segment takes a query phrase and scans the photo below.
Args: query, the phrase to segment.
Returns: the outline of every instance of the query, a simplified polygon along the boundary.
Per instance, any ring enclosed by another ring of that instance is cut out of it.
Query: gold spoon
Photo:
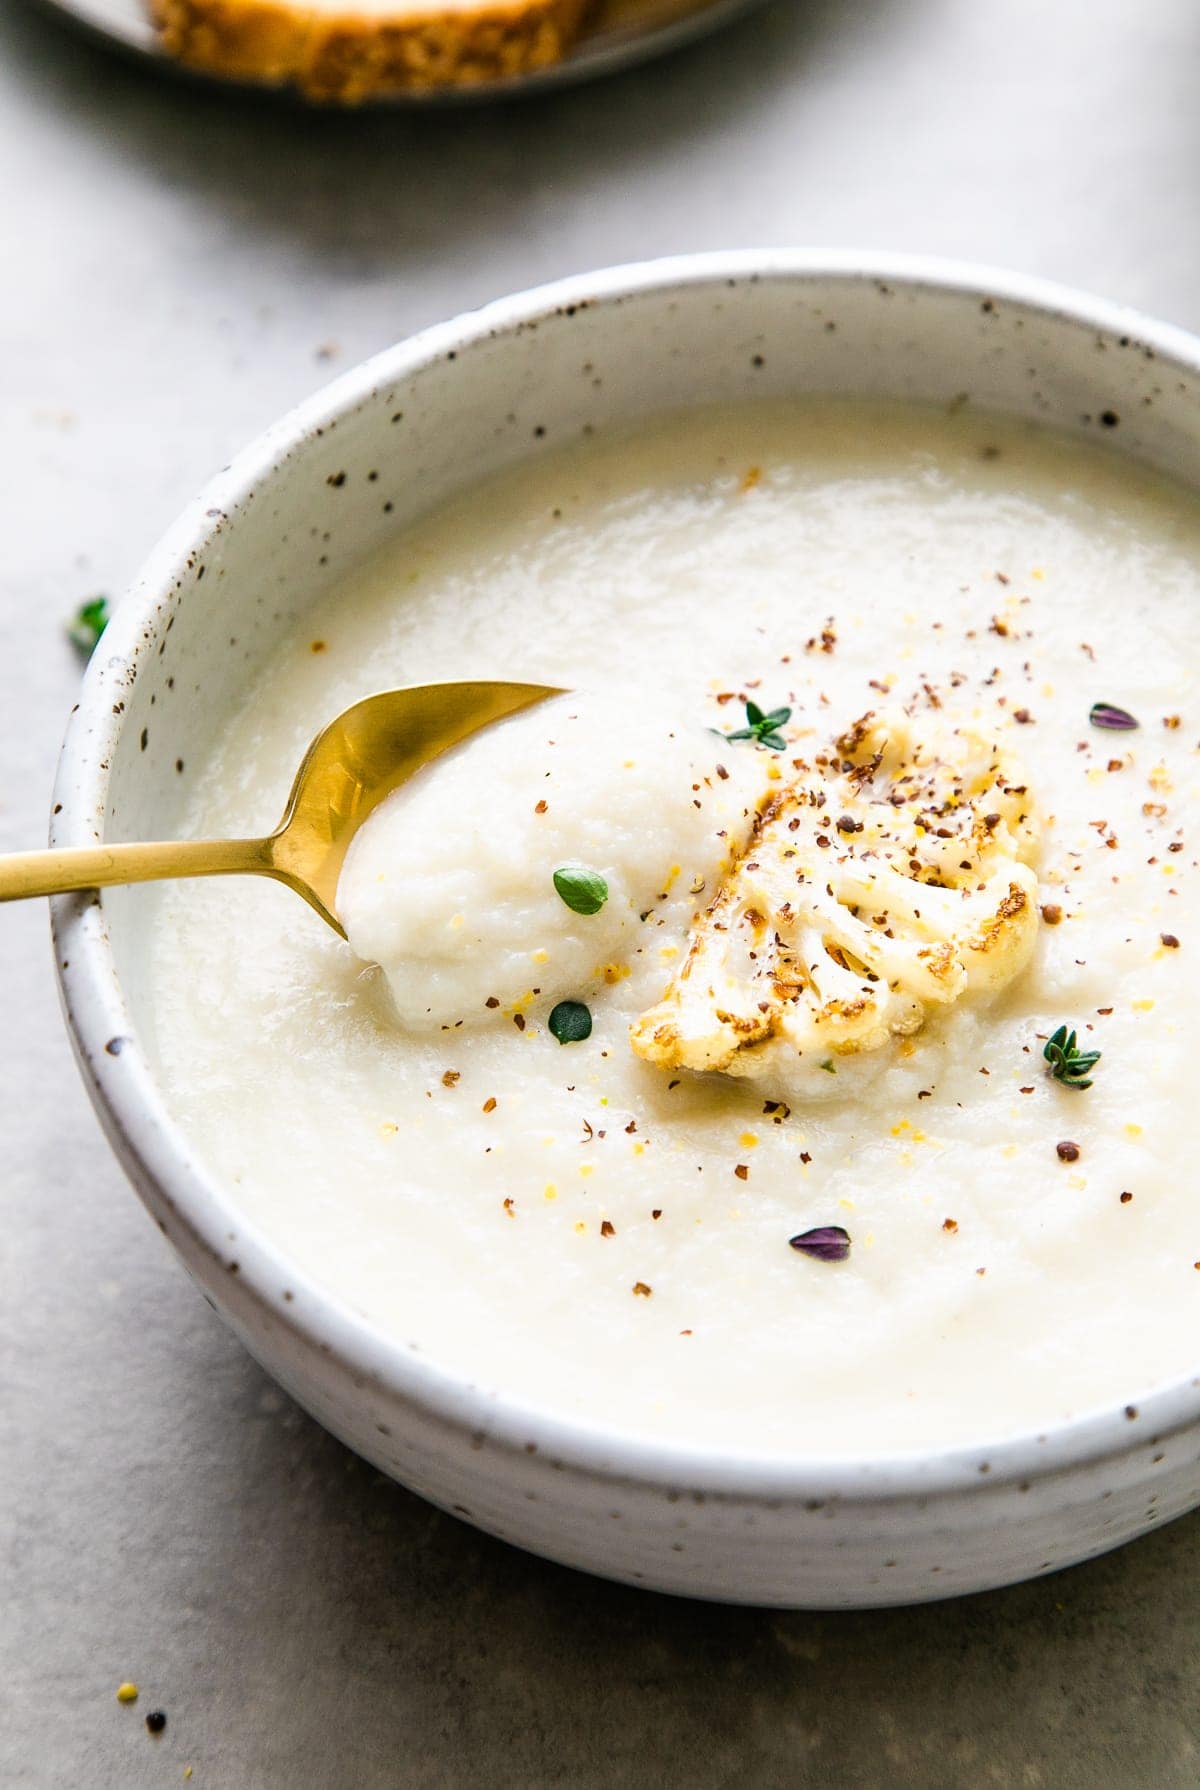
[[[333,910],[342,866],[352,837],[376,806],[425,764],[489,724],[562,692],[550,686],[483,681],[418,685],[377,694],[352,705],[317,735],[300,763],[281,823],[268,838],[115,844],[14,854],[0,859],[0,902],[115,885],[182,877],[246,873],[270,876],[293,889],[342,937],[346,935]]]

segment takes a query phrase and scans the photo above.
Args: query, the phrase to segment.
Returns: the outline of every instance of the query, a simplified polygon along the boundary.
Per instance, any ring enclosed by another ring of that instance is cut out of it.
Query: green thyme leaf
[[[99,595],[83,603],[69,622],[67,629],[69,639],[78,650],[90,657],[110,619],[109,603],[105,596]]]
[[[609,892],[606,880],[596,872],[580,865],[564,865],[552,872],[554,887],[565,904],[575,913],[586,916],[594,915],[602,909],[608,899]]]
[[[577,1001],[566,1000],[557,1004],[549,1015],[549,1028],[561,1046],[582,1041],[590,1036],[592,1029],[592,1016],[587,1006]]]
[[[790,719],[792,711],[790,707],[780,707],[765,713],[755,702],[747,701],[746,706],[747,727],[728,733],[723,736],[732,742],[749,740],[775,751],[785,751],[788,742],[778,730]]]
[[[1100,1059],[1102,1053],[1098,1051],[1080,1051],[1077,1047],[1076,1032],[1062,1025],[1052,1035],[1045,1045],[1043,1055],[1050,1066],[1050,1075],[1064,1086],[1084,1090],[1093,1085],[1088,1073]]]
[[[837,1074],[836,1068],[831,1058],[827,1058],[820,1063],[819,1067],[823,1070],[831,1074]]]

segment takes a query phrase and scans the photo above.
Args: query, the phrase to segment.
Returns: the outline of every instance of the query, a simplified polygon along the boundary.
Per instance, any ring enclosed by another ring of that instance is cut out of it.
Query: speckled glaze
[[[1200,491],[1200,342],[1114,307],[1013,275],[889,257],[773,251],[666,261],[579,278],[498,303],[391,349],[338,381],[272,429],[211,484],[158,547],[103,638],[64,743],[51,830],[56,844],[170,835],[183,792],[231,704],[318,592],[410,518],[480,477],[527,455],[550,453],[598,427],[684,404],[809,393],[867,394],[977,405],[1095,434]],[[174,1124],[153,1075],[153,1011],[142,952],[149,890],[133,889],[57,902],[53,935],[65,1009],[85,1079],[110,1140],[146,1206],[203,1290],[266,1369],[335,1434],[405,1485],[496,1535],[569,1564],[666,1591],[744,1602],[829,1608],[922,1601],[1016,1581],[1098,1554],[1200,1503],[1200,1365],[1165,1389],[1115,1388],[1113,1408],[1046,1433],[970,1450],[788,1465],[639,1442],[488,1396],[379,1334],[291,1268],[278,1246],[243,1223],[233,1192],[213,1179]]]

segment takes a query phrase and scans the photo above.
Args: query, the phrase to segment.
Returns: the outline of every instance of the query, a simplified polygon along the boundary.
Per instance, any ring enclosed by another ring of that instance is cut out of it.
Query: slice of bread
[[[149,0],[164,49],[188,65],[231,78],[299,87],[310,99],[349,105],[376,94],[470,85],[515,76],[550,65],[561,58],[574,42],[592,0],[307,0]]]

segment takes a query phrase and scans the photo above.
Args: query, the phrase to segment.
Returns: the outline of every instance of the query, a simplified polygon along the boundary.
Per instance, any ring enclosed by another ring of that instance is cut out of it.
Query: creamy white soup
[[[991,418],[825,403],[703,412],[548,457],[485,485],[414,526],[320,605],[269,667],[195,779],[187,831],[238,835],[273,825],[307,740],[330,716],[371,690],[430,679],[503,677],[566,689],[431,764],[376,812],[351,849],[338,898],[349,945],[278,885],[181,883],[163,891],[151,944],[157,1054],[173,1111],[245,1213],[303,1271],[407,1349],[509,1399],[629,1433],[765,1455],[815,1456],[982,1442],[1129,1401],[1200,1359],[1200,1212],[1191,1111],[1198,1050],[1194,831],[1200,788],[1200,518],[1195,500],[1105,452]]]

